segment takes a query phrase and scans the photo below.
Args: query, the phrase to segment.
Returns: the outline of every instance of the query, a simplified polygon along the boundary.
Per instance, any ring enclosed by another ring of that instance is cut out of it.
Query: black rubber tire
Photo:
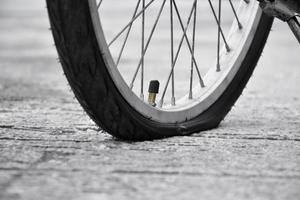
[[[272,25],[273,19],[264,15],[262,16],[252,44],[243,63],[234,79],[218,100],[208,109],[190,121],[169,124],[156,122],[146,118],[130,106],[120,93],[112,80],[102,59],[93,26],[89,8],[88,1],[84,0],[46,0],[52,31],[59,56],[64,72],[73,91],[80,104],[92,119],[104,130],[115,137],[126,140],[149,140],[181,135],[186,135],[209,129],[216,128],[230,110],[242,92],[254,69],[262,52]]]

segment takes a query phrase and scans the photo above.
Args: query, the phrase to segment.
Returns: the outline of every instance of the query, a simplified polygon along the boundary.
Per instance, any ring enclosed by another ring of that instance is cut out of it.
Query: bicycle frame
[[[300,1],[298,0],[258,0],[260,3],[260,5],[265,13],[271,16],[278,18],[283,21],[288,23],[289,26],[297,39],[299,39],[298,40],[300,44],[300,24],[297,19],[300,15]]]

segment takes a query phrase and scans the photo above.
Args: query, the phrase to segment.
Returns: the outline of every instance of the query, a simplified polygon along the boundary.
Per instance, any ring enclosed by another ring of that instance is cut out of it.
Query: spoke
[[[229,0],[229,2],[233,11],[235,17],[237,21],[239,29],[242,29],[243,28],[242,24],[241,24],[236,12],[236,11],[232,2],[232,0]]]
[[[222,5],[221,0],[219,0],[218,16],[219,25],[218,28],[218,34],[217,39],[218,37],[217,41],[218,39],[217,44],[217,72],[220,72],[221,71],[220,64],[220,40],[221,34],[220,36],[221,30],[221,11]]]
[[[194,55],[195,49],[195,34],[196,30],[197,14],[197,2],[196,2],[194,15],[193,24],[193,38],[192,49]],[[190,80],[189,96],[189,99],[192,99],[193,98],[193,94],[192,90],[193,86],[193,73],[194,63],[191,57],[191,65]]]
[[[145,12],[143,12],[142,19],[142,38],[141,55],[142,59],[141,68],[141,89],[140,94],[141,92],[140,97],[143,101],[144,99],[144,90],[143,92],[144,88],[144,58],[143,53],[144,55],[145,43],[144,45],[145,41]],[[143,10],[145,7],[145,0],[143,0]]]
[[[192,10],[190,12],[186,26],[184,30],[184,32],[182,36],[179,44],[178,47],[173,64],[171,70],[169,74],[163,91],[162,96],[159,102],[159,107],[162,107],[164,99],[166,92],[167,89],[171,78],[172,72],[173,72],[176,65],[177,60],[182,46],[184,40],[184,36],[186,33],[189,27],[192,15],[195,9],[195,4],[192,8]]]
[[[127,28],[141,16],[146,10],[155,0],[151,0],[141,11],[136,14],[136,15],[127,25],[123,27],[119,33],[113,38],[111,42],[108,43],[108,47],[110,47],[122,34]]]
[[[153,26],[149,37],[146,43],[146,45],[140,60],[139,61],[138,65],[135,72],[131,82],[130,87],[132,89],[134,85],[134,82],[141,66],[142,60],[143,60],[145,55],[147,51],[152,38],[155,31],[158,23],[161,16],[161,14],[165,6],[166,0],[163,0],[163,2],[161,6],[157,17],[156,16],[156,20]]]
[[[211,0],[208,0],[209,3],[213,14],[218,26],[222,37],[225,44],[225,46],[228,53],[230,50],[230,48],[226,40],[221,26],[216,14],[213,6]]]
[[[97,9],[99,9],[103,1],[104,0],[100,0],[97,6]]]
[[[173,7],[172,0],[170,0],[170,24],[171,32],[170,30],[171,34],[171,68],[173,67],[174,63],[174,31],[173,33],[174,29],[173,18],[174,20],[173,13]],[[172,69],[172,90],[171,105],[175,106],[176,102],[175,97],[175,91],[174,76],[174,72]]]
[[[205,87],[204,83],[199,70],[196,60],[194,56],[194,54],[188,38],[186,32],[184,32],[184,28],[181,16],[180,15],[179,11],[176,4],[174,0],[172,0],[173,2],[174,7],[180,23],[180,25],[184,34],[184,37],[188,46],[190,52],[192,57],[192,59],[198,75],[201,87]],[[195,9],[196,5],[197,0],[195,0],[194,3],[194,7]]]
[[[126,44],[131,30],[132,28],[133,23],[131,23],[127,31],[124,41],[119,54],[116,64],[116,66],[118,66],[124,50]],[[139,7],[141,0],[138,0],[138,2],[135,8],[134,13],[132,17],[133,20],[134,18],[135,17]]]

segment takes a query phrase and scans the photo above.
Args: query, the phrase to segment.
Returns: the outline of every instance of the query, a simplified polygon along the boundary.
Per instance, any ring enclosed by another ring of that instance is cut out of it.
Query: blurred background
[[[51,88],[55,90],[66,90],[66,83],[60,67],[57,63],[57,55],[53,43],[51,32],[49,30],[49,24],[44,1],[36,0],[29,0],[25,1],[17,0],[2,0],[0,4],[0,19],[1,23],[0,36],[0,65],[1,69],[0,82],[2,88],[1,95],[5,96],[10,95],[19,95],[15,91],[25,89],[23,84],[33,84],[34,88],[38,85]],[[299,54],[300,50],[296,40],[288,29],[287,25],[276,20],[265,49],[256,71],[264,79],[263,84],[267,84],[269,89],[274,90],[274,84],[278,85],[278,89],[288,88],[296,84],[290,81],[295,81],[299,75],[298,72]],[[202,14],[201,19],[204,18],[206,28],[201,30],[200,38],[203,45],[199,51],[203,57],[199,60],[200,70],[206,69],[205,67],[214,62],[215,50],[215,43],[209,41],[215,40],[215,23],[212,16],[206,16]],[[125,66],[120,68],[131,77],[133,73],[129,69],[126,65],[136,65],[136,60],[132,59],[132,55],[138,54],[138,49],[131,48],[122,60]],[[119,23],[129,18],[119,16],[129,16],[132,14],[120,13],[116,12],[112,15],[104,15],[109,17],[103,20],[104,26],[109,27],[115,27],[107,25]],[[167,38],[160,38],[158,33],[154,38],[154,43],[166,42]],[[260,79],[250,81],[250,87],[261,86]],[[149,69],[161,69],[161,64],[152,60],[153,66]],[[224,27],[232,22],[223,18]],[[9,83],[9,90],[2,89]],[[152,53],[162,52],[154,48]],[[206,12],[201,12],[210,7],[200,9],[200,14]],[[170,62],[167,57],[160,61]],[[20,96],[38,94],[28,94],[24,91],[25,93]],[[284,82],[280,85],[277,79]],[[183,74],[179,70],[178,76]],[[114,32],[113,28],[107,31]],[[159,26],[165,27],[163,23]],[[167,46],[169,49],[169,44],[161,46]],[[30,88],[29,93],[34,89]],[[213,45],[212,49],[209,45]],[[149,55],[151,55],[151,47]]]
[[[0,81],[3,89],[3,84],[7,84],[7,81],[17,81],[21,86],[23,81],[40,85],[46,85],[54,89],[60,89],[64,88],[66,84],[64,79],[61,75],[62,71],[56,60],[57,56],[53,43],[51,32],[49,30],[49,24],[44,1],[36,0],[28,0],[24,1],[18,0],[2,0],[0,4],[0,17],[1,23],[0,36],[0,52],[1,68]],[[279,83],[275,80],[276,76],[284,76],[288,77],[281,86],[286,87],[293,84],[289,84],[291,77],[295,76],[300,69],[292,66],[298,66],[300,50],[296,40],[288,29],[287,25],[276,20],[257,70],[257,72],[270,70],[264,80],[272,79],[264,84]],[[207,45],[210,41],[214,39],[214,33],[215,23],[212,16],[206,16],[206,28],[201,31],[208,30],[201,35],[203,45]],[[211,63],[216,52],[207,46],[199,55],[203,55],[203,58],[199,59],[199,65],[206,66]],[[109,17],[110,21],[104,19],[104,26],[110,24],[115,24],[124,13],[111,15],[116,17]],[[125,60],[131,59],[130,55],[138,53],[136,49],[131,49]],[[158,41],[160,33],[154,37],[154,42],[160,42],[166,40],[166,38],[162,38]],[[231,21],[223,19],[226,28],[226,23]],[[255,81],[250,81],[255,85],[260,85]],[[129,61],[130,66],[137,62]],[[160,65],[154,61],[154,67]],[[199,13],[204,10],[209,8],[203,8]],[[121,26],[117,26],[117,31],[120,27]],[[167,62],[168,58],[163,59]],[[153,50],[157,52],[157,48]],[[205,19],[205,16],[200,17]],[[127,20],[127,17],[122,21]]]

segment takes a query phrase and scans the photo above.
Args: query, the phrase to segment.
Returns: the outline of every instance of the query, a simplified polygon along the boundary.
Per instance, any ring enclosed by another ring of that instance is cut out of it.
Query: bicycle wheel
[[[260,56],[269,33],[273,19],[264,15],[260,9],[257,2],[253,0],[232,0],[224,1],[209,0],[205,1],[189,0],[182,1],[170,0],[118,0],[112,1],[100,0],[47,0],[47,4],[52,31],[62,66],[69,83],[76,97],[89,116],[104,130],[115,137],[127,140],[144,140],[155,139],[178,135],[185,135],[217,127],[229,111],[242,92],[255,67]],[[149,88],[150,97],[146,99],[148,83],[152,80],[158,80],[162,86],[159,92],[157,81],[152,81],[154,88]],[[157,98],[155,102],[155,92]]]

